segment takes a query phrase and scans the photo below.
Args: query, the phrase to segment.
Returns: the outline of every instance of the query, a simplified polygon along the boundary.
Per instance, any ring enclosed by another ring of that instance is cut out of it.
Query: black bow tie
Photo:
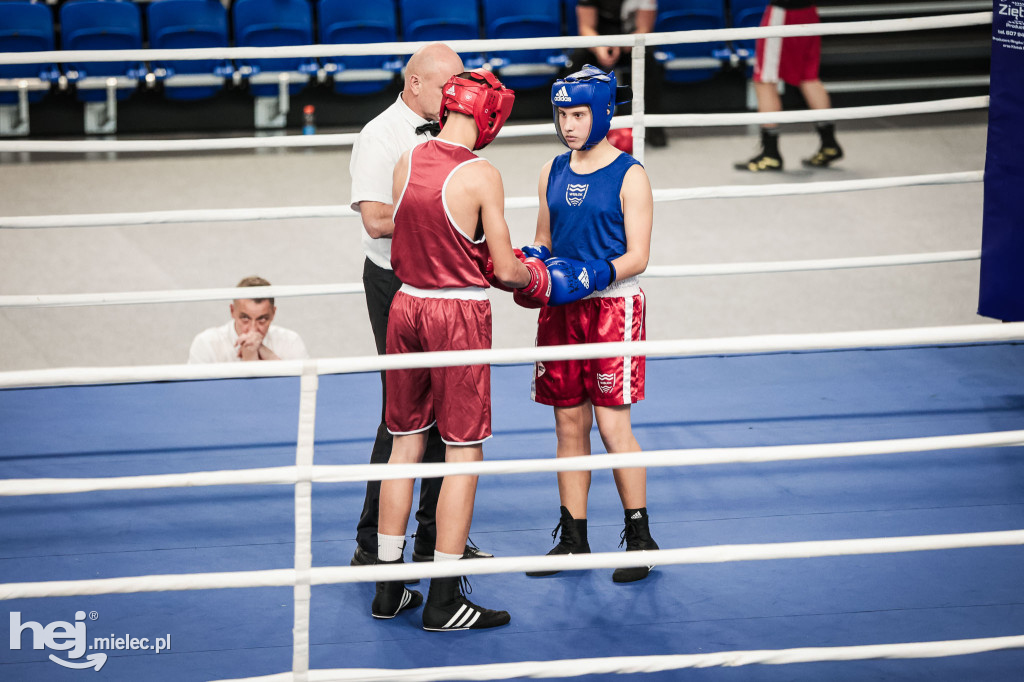
[[[430,121],[417,127],[415,131],[417,135],[429,133],[433,136],[437,136],[441,129],[439,122],[435,121]]]

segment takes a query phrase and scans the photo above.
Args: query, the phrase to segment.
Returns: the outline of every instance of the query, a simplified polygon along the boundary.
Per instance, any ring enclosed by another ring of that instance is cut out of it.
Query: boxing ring
[[[644,672],[644,679],[738,680],[1015,679],[1024,664],[1024,588],[1020,580],[1024,523],[1024,324],[980,324],[956,327],[646,342],[232,365],[49,369],[0,372],[2,554],[0,592],[20,645],[0,649],[3,679],[106,679],[417,680],[604,677]],[[365,464],[379,414],[378,369],[492,362],[495,430],[482,464],[378,467]],[[365,480],[441,474],[481,473],[472,537],[498,558],[458,565],[348,566]],[[648,355],[647,400],[633,408],[634,431],[645,453],[555,461],[553,415],[524,396],[533,361],[626,353]],[[558,495],[551,472],[571,468],[606,470],[627,463],[647,466],[652,532],[665,549],[639,557],[616,550],[621,511],[609,475],[594,476],[589,513],[593,556],[544,557]],[[441,636],[419,630],[418,612],[381,624],[368,615],[369,580],[470,574],[487,603],[510,610],[513,623],[504,629]],[[279,217],[352,218],[347,206],[0,218],[0,229],[261,220]],[[980,171],[854,181],[658,190],[658,202],[870,190],[885,187],[979,182]],[[974,250],[878,257],[652,267],[649,277],[707,276],[950,262],[977,259]],[[233,299],[234,289],[0,297],[0,306],[21,308]],[[725,31],[725,38],[894,29],[894,21]],[[0,151],[68,150],[78,145],[111,152],[165,141],[17,142],[0,142]],[[644,116],[642,110],[616,124],[633,126],[642,155],[643,124],[702,125],[728,117]],[[359,284],[269,287],[263,294],[279,297],[360,293]],[[649,579],[626,586],[611,583],[608,568],[657,563]],[[982,98],[889,108],[884,114],[984,107]],[[259,138],[260,145],[349,144],[352,138],[313,138]],[[642,46],[708,38],[686,34],[636,36]],[[249,140],[176,142],[162,149],[255,144]],[[551,134],[546,125],[510,127],[501,136]],[[339,55],[402,47],[315,46]],[[570,572],[537,580],[523,571],[557,567]],[[834,112],[833,118],[883,115],[875,108]],[[949,25],[940,19],[900,21],[899,26]],[[531,208],[537,199],[512,197],[509,208]],[[810,120],[805,112],[773,115],[778,121]],[[768,120],[758,114],[736,114],[744,123]],[[597,44],[567,37],[559,45]]]

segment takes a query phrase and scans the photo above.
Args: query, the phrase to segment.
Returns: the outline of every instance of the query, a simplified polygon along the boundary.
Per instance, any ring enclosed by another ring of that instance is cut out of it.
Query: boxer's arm
[[[494,271],[494,267],[492,258],[488,256],[483,273],[485,278],[490,285],[501,290],[509,292],[515,291],[512,287],[507,286],[496,277]],[[521,250],[514,249],[513,252],[519,260],[524,261],[526,257]]]
[[[504,217],[504,192],[502,178],[497,169],[488,162],[477,162],[469,166],[472,186],[479,201],[479,215],[493,266],[494,276],[505,286],[513,288],[521,288],[530,284],[533,278],[527,268],[514,253],[507,224]],[[459,175],[463,175],[466,169],[459,171]]]
[[[641,274],[646,270],[649,260],[652,228],[653,224],[653,199],[650,181],[642,166],[636,164],[626,172],[620,194],[625,222],[626,246],[626,253],[612,261],[619,280]]]
[[[397,206],[404,190],[408,177],[411,154],[411,150],[402,154],[394,167],[392,175],[392,207]]]

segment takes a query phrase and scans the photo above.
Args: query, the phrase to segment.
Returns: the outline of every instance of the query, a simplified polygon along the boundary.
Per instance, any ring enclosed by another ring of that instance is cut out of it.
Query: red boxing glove
[[[543,261],[534,257],[529,257],[522,261],[529,271],[531,276],[530,282],[525,286],[514,291],[514,301],[519,305],[526,308],[540,308],[546,306],[551,294],[551,282],[549,273]]]
[[[494,275],[493,263],[492,258],[488,256],[483,273],[485,278],[491,286],[512,293],[514,289],[505,285]],[[513,252],[517,259],[524,261],[525,257],[522,251],[518,249],[513,249]]]

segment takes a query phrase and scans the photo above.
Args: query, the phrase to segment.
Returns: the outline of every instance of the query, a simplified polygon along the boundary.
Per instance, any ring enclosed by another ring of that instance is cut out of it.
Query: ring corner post
[[[1024,72],[1024,0],[995,0],[992,25],[992,44],[989,119],[985,168],[982,247],[978,314],[1007,322],[1024,321],[1024,266],[1024,205],[1020,200],[1020,190],[1024,182],[1024,93],[1020,85],[1020,74]]]

